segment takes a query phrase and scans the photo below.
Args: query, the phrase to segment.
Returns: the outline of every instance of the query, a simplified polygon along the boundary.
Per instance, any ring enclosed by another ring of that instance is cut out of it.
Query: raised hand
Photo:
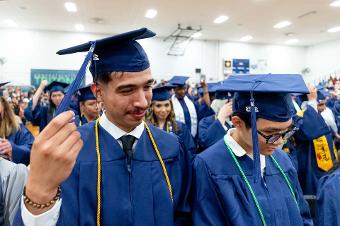
[[[52,120],[36,139],[32,147],[30,160],[30,170],[28,180],[26,186],[26,195],[33,201],[40,204],[43,204],[50,201],[56,195],[58,186],[69,177],[75,164],[77,156],[83,145],[80,135],[75,124],[71,122],[74,117],[74,113],[71,110],[66,112],[62,113]],[[48,209],[39,210],[27,205],[25,206],[34,214],[39,214],[44,212]]]

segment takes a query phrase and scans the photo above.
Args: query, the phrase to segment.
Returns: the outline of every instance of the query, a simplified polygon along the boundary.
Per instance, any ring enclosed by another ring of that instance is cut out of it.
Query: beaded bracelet
[[[24,200],[24,204],[25,203],[33,207],[33,208],[42,209],[47,208],[54,204],[60,197],[61,193],[61,189],[59,185],[57,193],[52,200],[44,204],[40,204],[36,203],[29,198],[26,194],[26,187],[24,187],[23,196]]]

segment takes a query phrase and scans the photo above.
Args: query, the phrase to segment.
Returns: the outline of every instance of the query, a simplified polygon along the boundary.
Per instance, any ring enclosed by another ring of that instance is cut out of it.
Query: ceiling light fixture
[[[240,39],[241,40],[239,41],[246,42],[250,40],[254,38],[250,35],[247,35],[245,36]]]
[[[289,21],[283,21],[281,22],[280,22],[273,26],[275,29],[282,29],[283,28],[291,25],[291,22]]]
[[[333,33],[338,32],[340,31],[340,26],[336,27],[334,27],[327,30],[329,33]]]
[[[228,16],[222,15],[218,17],[214,20],[214,23],[219,24],[220,24],[228,20],[230,18]]]
[[[300,41],[297,39],[290,39],[286,41],[285,44],[294,44]]]
[[[340,7],[340,0],[338,0],[331,2],[330,5],[332,7]]]
[[[75,29],[78,31],[84,31],[85,28],[84,25],[80,24],[75,24]]]
[[[5,19],[4,22],[7,26],[13,27],[17,26],[17,23],[14,21],[10,19]]]
[[[73,2],[65,2],[64,5],[67,11],[70,12],[77,12],[77,7],[75,3]]]
[[[148,9],[145,14],[145,17],[151,19],[155,18],[158,12],[156,11],[158,10],[152,9]]]

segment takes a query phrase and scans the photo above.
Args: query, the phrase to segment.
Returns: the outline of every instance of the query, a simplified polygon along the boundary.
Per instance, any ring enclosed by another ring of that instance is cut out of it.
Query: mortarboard
[[[208,89],[209,94],[214,94],[216,91],[215,87],[218,83],[216,82],[214,83],[207,83]],[[203,96],[204,92],[202,87],[199,87],[197,91],[200,96]]]
[[[7,85],[7,84],[11,82],[2,82],[1,84],[0,82],[0,87]]]
[[[251,118],[252,138],[254,161],[255,182],[257,182],[260,175],[260,165],[258,141],[258,137],[256,123],[256,118],[262,118],[273,121],[282,122],[288,121],[293,115],[291,98],[290,93],[309,93],[308,89],[301,75],[295,74],[261,74],[257,75],[232,75],[221,84],[216,90],[235,92],[233,102],[233,111],[250,114]]]
[[[47,85],[44,90],[46,92],[51,92],[49,93],[60,91],[64,93],[65,89],[69,84],[62,82],[56,81],[51,82],[49,85]]]
[[[149,61],[145,52],[140,44],[136,40],[147,38],[155,36],[156,34],[146,28],[140,28],[142,29],[135,30],[98,40],[93,41],[58,51],[57,54],[61,55],[89,51],[80,69],[77,74],[76,78],[72,83],[62,102],[57,110],[56,115],[66,110],[70,103],[71,96],[75,93],[84,77],[88,63],[91,62],[90,66],[90,70],[94,79],[104,73],[117,72],[140,72],[150,67]]]
[[[96,100],[96,98],[93,93],[91,89],[91,86],[89,85],[78,89],[78,93],[77,91],[78,97],[78,102],[82,102],[88,100]]]
[[[182,87],[186,85],[186,81],[190,78],[187,76],[174,76],[167,82],[170,83],[170,84],[175,86],[178,87]]]
[[[164,86],[156,87],[153,90],[152,102],[153,101],[163,101],[171,99],[171,94],[172,96],[171,89],[174,88],[175,88],[175,86],[168,84]]]

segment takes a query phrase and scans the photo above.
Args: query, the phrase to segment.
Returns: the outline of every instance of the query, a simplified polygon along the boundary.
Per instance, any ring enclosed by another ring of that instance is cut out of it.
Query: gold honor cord
[[[101,159],[99,143],[99,136],[98,127],[99,119],[101,118],[98,118],[95,123],[95,135],[96,143],[97,163],[97,226],[100,226],[101,212]],[[148,134],[153,146],[161,165],[168,187],[171,199],[172,203],[173,201],[173,197],[172,188],[168,174],[161,156],[152,134],[148,125],[144,122],[144,124],[148,133]]]

